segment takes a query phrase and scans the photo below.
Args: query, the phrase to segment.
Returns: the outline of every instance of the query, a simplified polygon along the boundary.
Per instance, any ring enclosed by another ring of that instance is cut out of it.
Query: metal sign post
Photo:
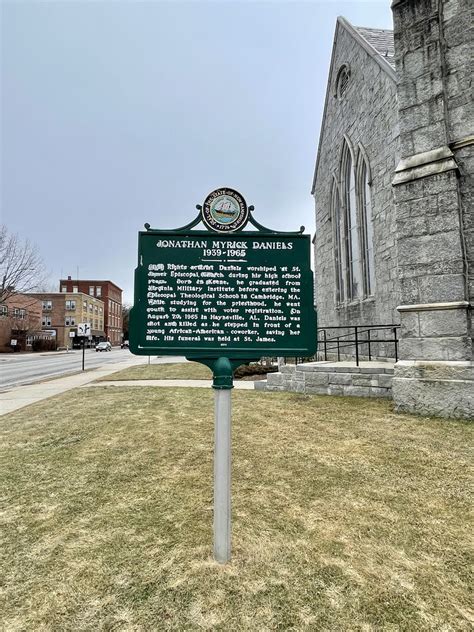
[[[82,371],[86,370],[85,369],[85,344],[86,336],[89,337],[91,333],[91,323],[79,323],[77,326],[77,335],[82,337],[82,351],[83,349],[82,358]]]
[[[214,558],[221,563],[229,562],[231,555],[231,389],[215,390],[215,438],[214,461]]]
[[[139,232],[138,265],[135,271],[135,299],[130,314],[130,352],[140,355],[184,355],[187,359],[205,364],[212,370],[215,395],[214,506],[214,558],[221,563],[229,562],[231,553],[231,390],[233,386],[233,371],[241,364],[257,360],[263,356],[302,357],[313,355],[316,350],[317,332],[313,296],[313,276],[310,266],[310,235],[304,234],[304,227],[295,232],[278,232],[264,227],[255,220],[243,197],[234,189],[220,188],[208,195],[195,220],[186,226],[173,230],[156,230],[145,224],[146,231]],[[202,221],[207,230],[192,230]],[[248,222],[257,230],[243,230]]]

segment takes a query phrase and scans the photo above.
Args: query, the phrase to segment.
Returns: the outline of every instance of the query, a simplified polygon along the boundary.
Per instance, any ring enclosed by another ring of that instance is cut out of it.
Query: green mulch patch
[[[472,427],[468,423],[395,415],[389,401],[307,395],[233,391],[233,558],[225,567],[212,560],[213,393],[202,389],[102,387],[78,389],[1,417],[2,543],[3,590],[0,611],[2,629],[71,631],[108,630],[184,630],[259,631],[287,630],[368,631],[471,630],[470,594],[470,453]]]

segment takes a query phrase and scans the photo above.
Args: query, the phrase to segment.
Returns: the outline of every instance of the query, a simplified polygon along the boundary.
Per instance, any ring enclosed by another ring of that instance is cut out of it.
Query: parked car
[[[124,348],[129,348],[129,342],[128,340],[124,340],[121,344],[121,348],[123,349]]]
[[[95,348],[96,350],[96,352],[103,351],[111,351],[112,349],[111,343],[107,341],[103,341],[98,343]]]

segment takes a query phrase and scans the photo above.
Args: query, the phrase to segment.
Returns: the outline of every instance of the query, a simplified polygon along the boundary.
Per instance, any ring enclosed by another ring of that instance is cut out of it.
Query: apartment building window
[[[96,315],[98,312],[98,305],[95,305],[95,311],[94,309]]]
[[[17,308],[13,308],[13,314],[14,318],[20,319],[24,319],[26,315],[26,311],[25,309]]]
[[[78,293],[78,286],[73,286],[73,293]]]
[[[103,312],[103,311],[102,307],[99,307],[99,314],[102,314]]]
[[[94,286],[89,286],[89,295],[94,296]]]
[[[65,286],[61,286],[61,291],[62,293],[66,293],[67,291],[67,287]]]
[[[49,316],[43,316],[42,321],[42,326],[51,326],[51,317]]]
[[[83,301],[83,309],[87,311],[87,301]]]
[[[42,309],[45,310],[51,310],[52,308],[52,301],[50,300],[43,300],[42,303]]]
[[[101,286],[96,286],[96,295],[97,297],[101,297],[101,288],[102,290]]]
[[[7,315],[8,317],[8,307],[5,305],[0,305],[0,316],[6,317]]]
[[[92,313],[93,313],[93,305],[91,302],[89,305],[89,312]]]
[[[76,308],[76,301],[74,300],[66,300],[66,310],[75,310]]]
[[[67,326],[71,326],[75,325],[75,318],[73,317],[66,317],[65,320],[65,325]]]

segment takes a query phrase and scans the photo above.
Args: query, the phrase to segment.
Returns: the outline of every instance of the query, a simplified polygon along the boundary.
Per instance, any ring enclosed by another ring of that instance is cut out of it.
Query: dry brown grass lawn
[[[213,393],[196,389],[105,388],[99,392],[97,388],[76,390],[2,417],[3,547],[3,630],[104,630],[251,630],[373,630],[471,630],[472,616],[469,610],[470,552],[469,446],[473,429],[469,424],[395,415],[389,402],[276,393],[233,392],[233,562],[222,568],[212,561],[212,479]]]
[[[98,382],[103,381],[119,380],[121,381],[132,380],[157,379],[155,380],[170,379],[195,379],[212,380],[212,373],[210,369],[204,365],[196,362],[184,362],[179,363],[140,365],[127,368],[96,380]]]

